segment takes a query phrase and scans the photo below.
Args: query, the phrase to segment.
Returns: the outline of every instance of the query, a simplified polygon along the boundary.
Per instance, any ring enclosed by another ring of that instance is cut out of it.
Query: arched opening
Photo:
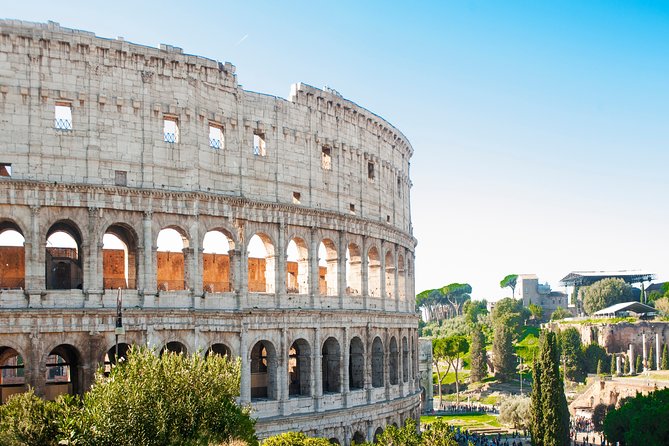
[[[289,350],[288,366],[289,386],[289,397],[304,396],[308,396],[312,393],[310,383],[311,379],[310,360],[310,350],[309,345],[305,339],[297,339],[291,346]]]
[[[336,246],[332,240],[328,239],[324,239],[319,245],[318,255],[319,259],[319,294],[324,295],[334,296],[338,295],[338,258]]]
[[[124,226],[120,225],[113,225],[108,228],[103,237],[103,285],[105,289],[136,289],[137,265],[137,257],[136,252],[137,248],[136,239],[130,230]]]
[[[254,345],[251,354],[251,395],[252,399],[264,399],[277,400],[277,363],[276,352],[273,345],[267,341],[260,341]]]
[[[350,243],[347,248],[346,253],[346,295],[357,296],[361,295],[362,289],[362,261],[359,247],[355,243]]]
[[[406,299],[406,289],[405,270],[404,257],[400,254],[398,257],[398,296],[400,300]]]
[[[158,235],[157,240],[157,289],[163,291],[186,290],[185,269],[185,250],[188,246],[188,239],[180,229],[172,227],[168,227],[161,230]]]
[[[215,355],[224,356],[228,358],[232,358],[231,350],[228,346],[222,343],[216,343],[211,345],[207,351],[206,350],[205,357],[211,355]]]
[[[330,444],[336,445],[340,445],[340,443],[338,439],[333,437],[334,438],[330,438],[327,440],[331,443]]]
[[[58,396],[62,394],[69,394],[73,395],[81,393],[80,384],[80,370],[79,366],[80,362],[80,355],[74,346],[62,344],[52,350],[47,358],[46,365],[46,382],[45,397],[49,400],[53,400]]]
[[[365,368],[364,347],[360,337],[351,338],[349,356],[349,386],[350,390],[363,389],[364,387],[364,374]]]
[[[395,285],[395,268],[394,259],[393,255],[391,251],[387,251],[385,258],[385,290],[387,298],[396,298]]]
[[[232,248],[234,244],[231,237],[221,230],[214,230],[206,233],[203,239],[203,290],[210,293],[219,292],[228,292],[232,291],[232,284],[229,252]]]
[[[286,269],[286,289],[288,293],[295,294],[309,294],[309,264],[308,247],[304,240],[300,238],[293,238],[288,243],[286,251],[287,260]]]
[[[396,338],[393,336],[390,341],[389,358],[389,374],[390,384],[394,385],[398,384],[399,353]]]
[[[322,352],[322,393],[340,393],[340,347],[338,341],[333,337],[329,337],[323,345]]]
[[[126,360],[128,356],[128,352],[131,346],[126,343],[118,343],[118,355],[117,357],[116,345],[112,346],[105,355],[104,360],[104,371],[105,375],[109,374],[111,367]]]
[[[372,347],[372,387],[384,387],[384,353],[382,341],[378,336],[373,340]]]
[[[376,443],[377,443],[379,438],[383,433],[383,429],[380,427],[379,427],[375,430],[373,442]]]
[[[409,365],[409,350],[407,338],[403,336],[402,341],[402,370],[403,382],[408,382],[409,376],[408,377]]]
[[[360,445],[364,443],[365,443],[366,439],[364,434],[362,432],[358,431],[356,431],[352,439],[352,444],[355,444]]]
[[[0,346],[0,404],[4,404],[11,395],[24,392],[26,391],[25,372],[25,363],[21,355],[13,348]]]
[[[176,341],[171,341],[166,344],[160,351],[160,355],[171,353],[174,354],[187,354],[187,349],[185,345],[180,342]]]
[[[25,288],[25,239],[17,225],[10,221],[4,221],[0,223],[0,289],[21,289]]]
[[[71,222],[61,221],[53,225],[47,233],[46,248],[46,289],[83,289],[83,265],[81,248],[82,244],[82,240],[79,231]]]
[[[373,297],[381,297],[381,276],[380,257],[377,248],[373,246],[368,250],[368,296]]]
[[[269,237],[265,234],[259,233],[253,235],[249,241],[247,249],[248,251],[248,288],[249,292],[271,293],[275,292],[275,259],[274,246]]]

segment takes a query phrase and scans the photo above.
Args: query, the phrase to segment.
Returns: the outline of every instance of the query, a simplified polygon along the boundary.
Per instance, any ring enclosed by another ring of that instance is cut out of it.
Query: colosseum
[[[48,24],[1,20],[0,29],[0,398],[32,388],[47,399],[63,393],[82,394],[92,383],[95,371],[113,363],[117,334],[121,356],[131,344],[151,345],[158,351],[217,353],[242,357],[240,403],[252,405],[260,438],[287,430],[298,430],[342,444],[371,439],[386,426],[418,417],[421,397],[418,368],[417,317],[414,310],[414,247],[410,214],[410,160],[413,150],[405,136],[388,122],[327,88],[323,90],[299,83],[292,86],[289,100],[241,89],[233,65],[187,54],[170,44],[153,48]],[[122,328],[117,328],[117,304],[122,301]]]

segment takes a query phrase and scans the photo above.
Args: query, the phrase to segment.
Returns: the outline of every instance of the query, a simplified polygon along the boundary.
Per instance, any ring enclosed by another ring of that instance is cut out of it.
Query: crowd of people
[[[475,446],[517,446],[530,445],[529,441],[523,442],[520,433],[516,432],[502,435],[501,433],[489,434],[475,433],[471,433],[467,430],[461,431],[459,427],[453,428],[456,439],[461,446],[466,446],[471,444]]]

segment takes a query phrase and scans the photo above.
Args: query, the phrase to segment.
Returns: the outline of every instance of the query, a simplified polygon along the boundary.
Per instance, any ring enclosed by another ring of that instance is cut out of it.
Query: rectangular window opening
[[[391,222],[391,218],[390,215],[387,215],[387,223],[390,223]]]
[[[373,162],[368,162],[368,180],[372,180],[372,182],[375,178],[375,167]]]
[[[115,185],[118,186],[127,186],[127,171],[123,171],[117,170],[115,172]]]
[[[351,214],[355,214],[355,204],[351,203],[349,206],[349,211]]]
[[[292,196],[293,202],[293,204],[300,204],[301,202],[301,193],[297,192],[293,192]]]
[[[321,166],[323,170],[331,170],[332,166],[331,161],[331,148],[327,147],[322,147],[322,149]]]
[[[0,177],[11,177],[12,175],[12,165],[9,163],[0,163]]]
[[[261,132],[255,131],[253,137],[253,154],[256,156],[262,156],[262,157],[266,156],[266,147],[265,134]]]
[[[217,149],[222,149],[224,142],[223,130],[222,126],[210,122],[209,129],[209,137],[210,147]]]
[[[54,125],[55,129],[60,130],[67,131],[71,131],[73,127],[72,124],[72,107],[70,103],[66,102],[56,102],[55,109],[55,121]]]
[[[401,197],[401,190],[402,188],[401,183],[401,179],[399,176],[397,179],[397,193],[398,197]]]
[[[168,116],[164,116],[164,141],[171,144],[178,143],[179,136],[178,121],[176,117]]]

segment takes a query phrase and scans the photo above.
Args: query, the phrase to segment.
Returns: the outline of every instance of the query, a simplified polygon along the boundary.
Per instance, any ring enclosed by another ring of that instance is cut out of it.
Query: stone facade
[[[411,145],[389,122],[332,92],[296,83],[288,100],[243,90],[238,86],[234,66],[191,55],[167,44],[154,49],[56,25],[0,20],[0,235],[12,232],[22,239],[21,247],[3,247],[3,256],[17,260],[1,268],[12,276],[0,280],[0,362],[2,399],[30,385],[47,398],[63,392],[80,393],[91,385],[95,369],[113,360],[117,288],[122,288],[125,334],[121,336],[122,352],[129,344],[147,344],[163,350],[228,354],[242,357],[241,403],[253,405],[260,437],[290,429],[347,443],[368,439],[387,425],[418,417],[420,403],[417,322],[414,306],[414,247],[409,206]],[[169,229],[177,232],[182,242],[175,253],[159,249],[159,236]],[[207,251],[207,235],[217,232],[225,241],[214,254]],[[252,239],[260,238],[264,253],[257,259],[249,252]],[[74,246],[51,246],[64,234]],[[121,248],[107,247],[108,235],[123,243]],[[297,258],[287,259],[291,243],[297,247]]]

